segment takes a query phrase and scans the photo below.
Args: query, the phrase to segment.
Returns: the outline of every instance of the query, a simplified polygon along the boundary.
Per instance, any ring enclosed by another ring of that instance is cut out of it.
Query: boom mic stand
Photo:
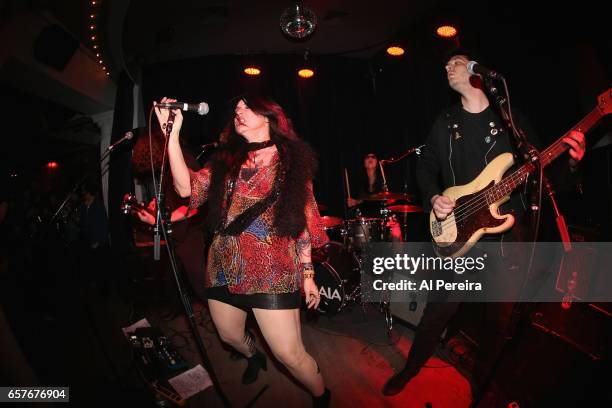
[[[414,153],[418,155],[422,154],[421,153],[421,149],[426,145],[419,145],[421,146],[411,148],[402,153],[398,158],[392,157],[388,159],[383,159],[379,161],[379,164],[383,180],[383,190],[388,193],[388,189],[386,177],[384,170],[384,164],[390,163],[391,164],[395,163]]]
[[[515,141],[516,148],[526,162],[531,163],[539,173],[539,182],[533,186],[537,188],[537,193],[531,194],[531,208],[535,215],[533,225],[533,243],[526,272],[519,293],[519,300],[514,303],[509,325],[503,344],[495,357],[494,362],[486,376],[479,395],[475,395],[471,407],[477,407],[481,402],[485,392],[489,387],[503,359],[509,348],[510,343],[522,334],[517,328],[521,327],[520,320],[528,306],[522,300],[523,294],[530,277],[532,268],[541,215],[542,186],[544,178],[543,167],[540,161],[538,150],[529,143],[522,129],[516,126],[512,113],[508,88],[505,78],[501,77],[505,91],[505,97],[499,94],[497,87],[493,83],[492,79],[487,77],[484,81],[486,87],[496,103],[507,128],[510,129]]]
[[[172,129],[175,115],[172,111],[170,111],[165,131],[165,143],[160,174],[159,186],[156,190],[156,219],[154,241],[155,248],[153,252],[159,254],[160,234],[165,241],[171,268],[174,275],[177,288],[181,300],[189,323],[192,334],[196,342],[196,347],[200,356],[203,365],[209,374],[210,378],[217,393],[222,402],[224,407],[230,407],[230,403],[220,386],[219,381],[215,373],[207,353],[201,336],[197,328],[197,324],[194,315],[193,307],[191,298],[184,286],[185,279],[177,265],[174,247],[167,228],[167,212],[162,210],[164,208],[163,179],[168,143]],[[148,127],[150,132],[151,126]]]

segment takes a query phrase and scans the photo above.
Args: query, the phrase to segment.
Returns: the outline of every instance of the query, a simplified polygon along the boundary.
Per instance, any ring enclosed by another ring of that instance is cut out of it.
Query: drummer
[[[363,167],[358,176],[351,184],[351,193],[356,192],[358,198],[348,197],[347,203],[352,217],[382,218],[381,210],[384,209],[385,201],[371,200],[367,198],[384,191],[384,181],[377,156],[373,153],[367,153],[363,159]],[[387,225],[390,229],[393,241],[401,240],[401,232],[399,226],[395,220],[390,220]]]
[[[377,156],[373,153],[367,153],[363,159],[363,167],[359,173],[358,177],[354,178],[351,184],[351,193],[356,193],[357,198],[347,197],[347,204],[352,213],[356,216],[373,217],[380,217],[381,203],[377,201],[366,200],[367,197],[384,191],[384,183]]]

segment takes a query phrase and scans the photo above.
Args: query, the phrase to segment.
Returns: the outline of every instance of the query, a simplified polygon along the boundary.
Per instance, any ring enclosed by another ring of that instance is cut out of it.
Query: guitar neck
[[[598,106],[587,115],[574,127],[541,153],[540,158],[543,166],[546,166],[555,160],[564,152],[570,147],[562,141],[563,139],[568,136],[571,131],[578,131],[584,133],[588,132],[603,116]]]
[[[542,152],[540,154],[540,163],[545,167],[555,160],[570,147],[562,141],[569,135],[571,131],[576,130],[585,133],[591,129],[604,115],[598,106],[588,114],[575,126]],[[500,182],[489,188],[486,194],[489,202],[494,202],[508,195],[524,182],[529,175],[535,170],[535,166],[531,163],[527,163],[508,176],[503,178]]]

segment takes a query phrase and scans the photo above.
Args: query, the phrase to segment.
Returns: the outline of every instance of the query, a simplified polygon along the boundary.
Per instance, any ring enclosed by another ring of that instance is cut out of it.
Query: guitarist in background
[[[506,128],[500,116],[493,109],[483,89],[483,79],[478,75],[471,75],[466,68],[471,56],[466,51],[455,50],[445,65],[449,86],[461,96],[460,103],[441,113],[434,123],[417,167],[417,178],[426,210],[433,210],[438,220],[444,220],[453,210],[456,204],[451,198],[440,195],[447,187],[469,183],[499,154],[513,151],[511,130]],[[456,312],[460,302],[429,302],[418,327],[404,368],[389,379],[381,391],[388,396],[398,394],[411,379],[415,377],[433,353],[443,331]],[[485,324],[488,330],[481,340],[471,379],[472,397],[476,399],[507,337],[512,334],[514,303],[486,303],[485,308]],[[499,289],[519,294],[526,267],[521,267],[520,259],[525,259],[525,254],[510,254],[506,251],[504,261],[486,265],[483,274],[492,274],[500,283]],[[513,212],[516,219],[514,227],[504,235],[482,237],[486,241],[522,241],[531,239],[524,218],[528,204],[517,189],[508,201],[500,207],[500,213]],[[583,158],[585,147],[584,133],[573,131],[563,141],[569,145],[569,166],[564,165],[558,171],[565,180],[570,180],[569,174],[574,173],[578,162]],[[535,146],[539,145],[529,124],[518,115],[515,120]]]
[[[204,217],[204,208],[196,209],[188,209],[189,200],[179,197],[172,185],[171,173],[166,169],[164,176],[164,202],[170,213],[172,236],[179,265],[183,270],[194,292],[200,300],[204,299],[205,242],[204,234],[201,227]],[[144,132],[138,139],[134,147],[132,160],[134,176],[143,183],[151,180],[151,156],[148,133]],[[152,133],[152,149],[153,162],[158,183],[164,143],[162,133],[155,129]],[[137,213],[138,218],[145,224],[155,225],[155,218],[156,202],[154,197],[148,204],[146,209],[140,209]],[[201,167],[192,155],[186,153],[185,158],[189,168],[196,172]],[[172,284],[172,293],[175,287]],[[176,308],[180,307],[177,303]]]

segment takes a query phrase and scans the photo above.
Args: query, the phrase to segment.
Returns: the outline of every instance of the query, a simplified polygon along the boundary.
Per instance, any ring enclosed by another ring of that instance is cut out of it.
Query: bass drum
[[[315,271],[315,281],[319,289],[320,297],[320,301],[317,311],[322,314],[334,314],[340,312],[346,305],[350,301],[355,299],[359,296],[360,282],[361,277],[360,270],[360,265],[358,260],[354,253],[350,251],[341,243],[332,241],[313,252],[312,258]]]

